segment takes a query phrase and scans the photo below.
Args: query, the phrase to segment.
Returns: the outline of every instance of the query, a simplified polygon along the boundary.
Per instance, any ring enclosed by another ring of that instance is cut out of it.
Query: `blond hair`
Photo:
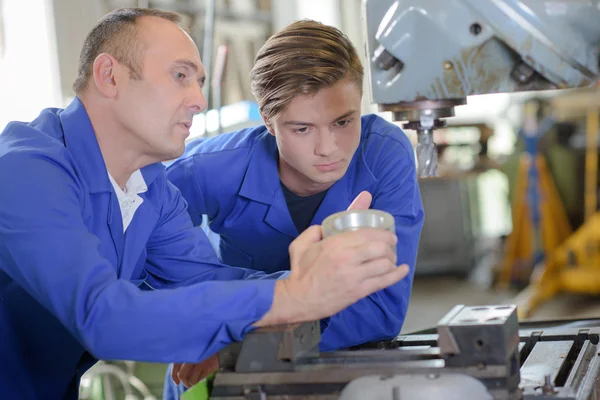
[[[347,37],[339,29],[311,20],[302,20],[293,23],[269,38],[259,51],[255,59],[255,64],[250,73],[252,91],[258,102],[260,110],[267,120],[274,118],[284,111],[295,96],[302,94],[314,94],[321,89],[331,86],[343,79],[347,78],[356,83],[361,90],[364,72],[356,49]]]

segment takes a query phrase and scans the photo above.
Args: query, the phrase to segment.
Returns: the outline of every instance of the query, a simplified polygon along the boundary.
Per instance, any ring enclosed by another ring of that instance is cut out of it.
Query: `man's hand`
[[[301,234],[290,246],[290,260],[291,272],[288,278],[276,281],[273,305],[269,311],[255,326],[262,326],[318,320],[333,315],[359,300],[375,292],[397,283],[408,274],[408,265],[397,267],[395,254],[392,249],[397,240],[393,233],[376,229],[364,229],[338,234],[323,240],[321,226],[313,226]],[[349,209],[357,209],[371,203],[370,194],[361,193],[354,201]]]
[[[182,364],[173,364],[171,375],[174,382],[178,385],[182,382],[187,389],[194,385],[213,373],[219,368],[218,357],[218,353],[199,363],[195,364],[184,363]]]

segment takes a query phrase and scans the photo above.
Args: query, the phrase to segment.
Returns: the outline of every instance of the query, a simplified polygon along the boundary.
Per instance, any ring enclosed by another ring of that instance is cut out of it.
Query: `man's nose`
[[[316,155],[323,156],[328,156],[334,153],[338,149],[337,144],[335,132],[331,132],[328,128],[323,130],[318,133],[318,142],[316,148]]]
[[[192,108],[195,113],[199,113],[207,109],[207,101],[205,97],[199,84],[196,84],[190,89],[190,93],[188,97],[188,107]]]

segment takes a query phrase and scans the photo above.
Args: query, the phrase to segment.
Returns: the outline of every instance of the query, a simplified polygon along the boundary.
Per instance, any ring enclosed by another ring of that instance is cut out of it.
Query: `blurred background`
[[[593,268],[600,266],[600,244],[597,239],[600,223],[595,217],[598,191],[598,91],[594,89],[468,96],[468,104],[456,108],[456,117],[448,119],[448,127],[435,131],[439,163],[439,176],[419,181],[426,214],[420,245],[413,293],[403,333],[431,327],[456,304],[476,305],[527,301],[532,291],[542,292],[544,301],[531,303],[526,318],[538,319],[580,318],[600,315],[600,297],[591,281],[600,279]],[[269,36],[294,20],[309,18],[338,27],[353,41],[366,65],[361,0],[164,0],[160,1],[106,0],[0,0],[0,131],[11,120],[30,121],[44,107],[65,107],[73,97],[71,86],[75,79],[78,55],[85,36],[98,19],[112,9],[129,6],[155,7],[180,13],[199,48],[207,72],[209,111],[195,116],[191,138],[214,135],[262,123],[250,89],[249,74],[256,53]],[[82,382],[81,399],[161,398],[165,365],[125,362],[104,362],[91,369]],[[362,113],[379,112],[376,106],[371,104],[366,78]],[[547,270],[567,269],[565,273],[539,279]],[[416,133],[406,130],[414,144]],[[537,129],[526,128],[532,119]],[[389,113],[379,114],[391,121]]]

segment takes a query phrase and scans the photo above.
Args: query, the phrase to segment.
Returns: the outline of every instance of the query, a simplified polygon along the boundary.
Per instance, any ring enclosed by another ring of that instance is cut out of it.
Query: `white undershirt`
[[[130,177],[125,186],[123,191],[109,173],[109,178],[117,196],[120,207],[123,223],[123,231],[124,233],[132,220],[135,213],[138,208],[143,202],[143,198],[138,195],[147,191],[147,185],[140,170],[136,170]]]

